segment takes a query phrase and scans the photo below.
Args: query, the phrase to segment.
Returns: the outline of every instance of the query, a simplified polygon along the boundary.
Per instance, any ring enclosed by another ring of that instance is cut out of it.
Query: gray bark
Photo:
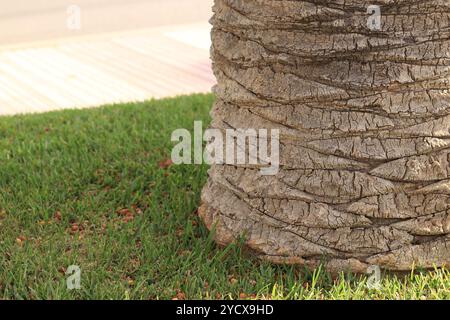
[[[351,270],[364,273],[368,266],[374,264],[389,270],[408,270],[414,267],[450,266],[450,95],[449,91],[450,39],[450,0],[378,0],[382,10],[382,30],[374,31],[367,29],[367,8],[373,2],[357,0],[308,1],[268,0],[215,0],[212,37],[213,42],[212,55],[214,71],[218,81],[215,91],[217,98],[213,111],[212,128],[263,128],[280,130],[280,172],[275,176],[262,176],[255,166],[213,165],[209,172],[209,180],[203,191],[200,214],[209,228],[215,227],[216,242],[226,245],[240,236],[245,236],[247,246],[262,258],[278,263],[295,263],[313,267],[324,261],[330,271]]]

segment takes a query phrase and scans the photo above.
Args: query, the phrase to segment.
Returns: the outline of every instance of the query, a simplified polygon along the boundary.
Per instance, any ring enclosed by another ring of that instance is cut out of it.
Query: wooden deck
[[[209,34],[210,26],[206,23],[179,26],[163,27],[130,32],[81,37],[42,43],[25,44],[12,47],[0,47],[0,115],[9,115],[21,113],[43,112],[68,108],[80,108],[93,107],[109,103],[139,101],[151,98],[159,98],[198,92],[208,92],[215,82],[209,57]]]

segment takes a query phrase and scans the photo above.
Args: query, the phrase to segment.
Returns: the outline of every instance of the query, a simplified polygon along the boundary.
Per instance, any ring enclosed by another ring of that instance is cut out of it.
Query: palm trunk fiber
[[[323,262],[329,271],[351,270],[364,273],[369,265],[377,265],[384,269],[400,271],[418,267],[450,266],[450,109],[449,74],[450,0],[375,0],[381,10],[381,29],[368,29],[368,10],[373,1],[349,0],[314,0],[304,1],[282,0],[215,0],[212,37],[213,42],[212,55],[214,71],[218,81],[215,91],[217,98],[212,113],[212,127],[224,130],[228,128],[280,129],[280,170],[275,176],[263,176],[255,166],[213,165],[209,172],[209,180],[203,191],[200,213],[208,228],[214,228],[216,241],[224,245],[244,235],[246,245],[262,258],[278,263],[294,263],[313,267]]]

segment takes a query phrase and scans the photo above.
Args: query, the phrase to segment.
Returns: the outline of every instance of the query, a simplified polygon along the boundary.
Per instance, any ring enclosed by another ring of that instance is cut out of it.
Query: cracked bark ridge
[[[382,9],[382,31],[372,31],[367,28],[367,8],[372,1],[351,0],[311,1],[265,0],[216,0],[214,7],[211,54],[218,83],[214,90],[217,98],[212,114],[212,127],[223,130],[229,128],[280,129],[280,172],[275,176],[262,176],[256,166],[213,165],[209,172],[209,180],[203,191],[200,214],[209,228],[214,228],[217,243],[226,244],[241,236],[245,237],[247,246],[262,258],[278,263],[294,263],[315,267],[324,260],[329,271],[351,270],[365,273],[369,265],[377,265],[388,270],[403,271],[415,267],[429,268],[450,265],[450,96],[449,88],[450,42],[450,0],[377,0]]]

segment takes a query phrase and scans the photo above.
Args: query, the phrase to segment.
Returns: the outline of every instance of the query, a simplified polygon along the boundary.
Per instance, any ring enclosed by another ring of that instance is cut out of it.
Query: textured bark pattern
[[[262,176],[255,166],[214,165],[209,172],[209,180],[203,191],[200,214],[209,228],[215,227],[216,240],[224,245],[244,234],[248,247],[264,258],[274,262],[303,264],[313,267],[324,261],[329,271],[350,270],[364,273],[369,265],[377,265],[388,270],[409,270],[413,265],[427,268],[450,265],[450,95],[449,91],[450,39],[450,0],[377,0],[382,10],[382,31],[372,31],[367,28],[367,8],[373,1],[349,0],[311,0],[307,1],[269,0],[215,0],[212,56],[218,84],[215,89],[217,100],[212,112],[214,128],[255,128],[280,129],[280,172],[275,176]]]

